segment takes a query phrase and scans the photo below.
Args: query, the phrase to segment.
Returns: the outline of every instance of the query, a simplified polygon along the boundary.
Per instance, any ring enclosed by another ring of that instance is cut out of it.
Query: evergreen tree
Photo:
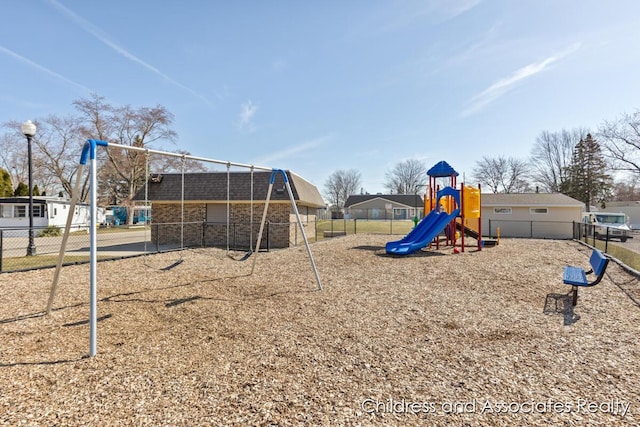
[[[585,138],[580,140],[574,148],[571,163],[567,168],[567,179],[562,188],[562,192],[572,197],[585,203],[588,212],[592,203],[600,203],[602,206],[610,194],[612,189],[612,178],[607,172],[608,167],[599,144],[589,132]]]
[[[11,178],[9,172],[1,168],[0,169],[0,197],[11,197],[13,194],[13,188]]]
[[[36,184],[33,188],[33,196],[40,196],[40,191],[37,185]]]
[[[27,185],[23,182],[20,182],[16,188],[14,194],[14,196],[18,197],[19,196],[29,196],[29,189]]]

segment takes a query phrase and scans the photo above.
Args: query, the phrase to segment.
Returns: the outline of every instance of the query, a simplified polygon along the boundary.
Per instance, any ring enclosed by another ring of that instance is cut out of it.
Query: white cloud
[[[9,49],[2,46],[0,46],[0,52],[5,54],[45,73],[53,77],[63,81],[85,92],[92,92],[90,89],[83,85],[67,78],[51,70],[40,65]]]
[[[415,2],[402,2],[395,4],[394,2],[392,12],[388,10],[379,16],[385,23],[382,27],[382,31],[391,31],[401,29],[421,21],[440,22],[445,22],[465,13],[478,5],[483,0],[460,0],[456,1],[446,0],[430,0],[428,1],[420,0]]]
[[[269,165],[282,160],[286,160],[303,157],[304,154],[308,154],[313,150],[327,143],[332,136],[327,135],[307,141],[295,146],[285,148],[279,151],[272,153],[267,156],[257,159],[255,163],[262,165]]]
[[[470,98],[471,105],[460,114],[465,117],[476,113],[488,105],[508,92],[521,82],[546,70],[554,63],[564,58],[579,49],[581,45],[580,43],[575,43],[563,52],[551,56],[541,61],[529,64],[517,70],[510,75],[500,79],[483,91]]]
[[[172,84],[184,90],[203,101],[210,106],[212,105],[209,100],[194,90],[173,79],[160,71],[159,69],[149,64],[128,51],[123,47],[114,42],[105,32],[85,19],[78,15],[55,0],[48,0],[51,4],[84,30],[115,51],[129,60],[138,64]]]
[[[249,100],[242,104],[237,127],[241,130],[251,131],[255,130],[255,126],[253,122],[253,119],[258,110],[258,106],[254,104],[251,100]]]

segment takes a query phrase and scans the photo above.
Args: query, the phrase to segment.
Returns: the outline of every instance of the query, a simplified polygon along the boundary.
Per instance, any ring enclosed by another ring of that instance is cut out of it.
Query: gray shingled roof
[[[184,173],[184,201],[199,201],[210,202],[227,200],[227,172],[205,172],[201,173]],[[160,182],[149,181],[148,190],[148,200],[159,202],[182,201],[182,175],[178,173],[170,173],[161,175]],[[325,207],[324,201],[316,187],[302,178],[286,170],[295,200],[307,206],[318,207]],[[245,172],[231,172],[229,176],[229,199],[233,201],[251,201],[251,171]],[[265,171],[253,171],[253,200],[265,200],[267,195],[271,172]],[[282,174],[277,174],[270,200],[279,201],[289,200]],[[132,200],[141,201],[145,200],[145,189],[143,186]]]
[[[510,194],[498,193],[481,193],[481,202],[482,206],[527,206],[538,205],[562,207],[583,207],[584,203],[560,193],[514,193]]]
[[[354,206],[364,202],[378,198],[382,199],[387,200],[395,204],[398,204],[410,207],[422,206],[424,202],[420,195],[381,195],[377,194],[375,195],[350,195],[345,203],[345,208],[353,208]]]

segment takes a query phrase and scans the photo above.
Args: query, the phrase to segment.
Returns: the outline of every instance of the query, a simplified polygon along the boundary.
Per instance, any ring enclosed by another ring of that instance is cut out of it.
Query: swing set
[[[249,226],[249,233],[248,237],[249,247],[245,253],[239,257],[232,256],[230,243],[231,239],[230,233],[231,227],[231,162],[226,162],[226,256],[237,261],[246,261],[253,253],[252,245],[254,232],[254,172],[256,168],[254,165],[250,165],[250,198],[249,207],[250,211]],[[180,233],[178,251],[181,257],[168,267],[159,268],[159,270],[168,270],[175,267],[183,262],[183,253],[186,248],[184,235],[185,219],[185,175],[187,159],[192,156],[181,155],[180,180],[180,222],[165,223],[162,225],[179,225]],[[149,185],[153,182],[162,182],[162,174],[150,174],[150,162],[151,150],[145,149],[145,166],[144,207],[146,211],[150,210],[149,193]],[[144,249],[145,255],[149,253],[147,243],[151,241],[151,236],[148,235],[149,228],[145,227],[145,234]],[[146,262],[146,256],[145,256],[145,266],[152,268],[156,268]]]
[[[172,157],[182,158],[181,173],[181,216],[180,249],[184,249],[184,217],[185,165],[187,160],[200,161],[227,166],[227,256],[242,262],[253,256],[253,261],[250,274],[254,272],[256,264],[257,256],[261,248],[261,243],[274,184],[277,176],[282,176],[289,196],[290,202],[303,238],[308,256],[317,282],[317,290],[322,290],[322,284],[309,244],[287,175],[284,170],[193,156],[184,154],[167,152],[140,147],[122,145],[99,140],[90,139],[84,144],[77,171],[75,184],[73,189],[70,208],[64,232],[46,309],[46,315],[51,312],[60,276],[73,215],[74,210],[77,203],[79,188],[85,166],[89,161],[90,205],[90,255],[89,259],[90,269],[90,314],[89,318],[90,332],[89,356],[93,358],[97,353],[97,197],[97,169],[96,154],[98,147],[144,152],[146,157],[145,209],[148,205],[149,155],[154,154]],[[250,246],[248,253],[237,259],[230,256],[229,239],[230,209],[230,170],[231,166],[249,169],[251,173],[251,230],[253,226],[253,211],[254,195],[253,176],[254,170],[271,171],[271,176],[254,251]],[[182,258],[176,262],[182,262]]]

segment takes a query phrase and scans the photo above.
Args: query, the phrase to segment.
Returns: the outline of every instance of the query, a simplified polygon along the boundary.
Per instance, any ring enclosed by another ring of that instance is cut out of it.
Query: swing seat
[[[160,269],[162,271],[168,271],[174,268],[183,263],[183,261],[184,260],[180,259],[169,265],[165,267]]]
[[[253,251],[251,250],[247,251],[242,257],[238,258],[235,258],[228,254],[227,256],[232,259],[236,261],[244,261],[248,259],[253,253]]]

